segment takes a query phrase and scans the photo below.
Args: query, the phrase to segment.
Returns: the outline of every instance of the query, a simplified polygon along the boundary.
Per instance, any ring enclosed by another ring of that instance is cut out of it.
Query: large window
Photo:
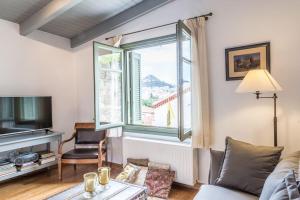
[[[186,26],[180,21],[177,26],[177,34],[155,38],[128,44],[122,45],[120,49],[111,47],[97,43],[94,44],[95,86],[95,119],[97,123],[98,129],[122,125],[124,115],[125,129],[128,131],[134,131],[139,133],[162,134],[172,136],[177,136],[182,140],[188,137],[191,133],[191,41],[190,32]]]

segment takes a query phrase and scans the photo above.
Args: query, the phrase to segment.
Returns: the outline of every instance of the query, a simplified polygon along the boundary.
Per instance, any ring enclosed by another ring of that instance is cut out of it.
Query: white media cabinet
[[[58,144],[61,142],[62,136],[63,133],[48,131],[32,131],[34,132],[20,133],[0,136],[0,153],[2,152],[13,151],[21,148],[30,147],[43,144],[47,144],[47,150],[50,150],[50,143],[57,142]],[[35,171],[47,168],[56,164],[57,162],[55,161],[53,162],[48,163],[41,165],[39,165],[33,168],[23,170],[5,175],[4,176],[0,176],[0,182],[14,178],[23,175],[28,174]]]

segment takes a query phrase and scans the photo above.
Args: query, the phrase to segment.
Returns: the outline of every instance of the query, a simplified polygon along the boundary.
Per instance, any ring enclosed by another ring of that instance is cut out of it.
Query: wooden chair
[[[75,130],[71,138],[65,140],[60,143],[58,151],[58,167],[59,179],[62,180],[62,164],[74,164],[74,170],[76,170],[76,164],[98,164],[98,167],[101,167],[103,161],[107,161],[107,145],[106,132],[105,130],[101,131],[95,131],[95,123],[75,123]],[[75,139],[74,149],[69,151],[65,153],[62,153],[62,149],[64,144],[73,140]]]

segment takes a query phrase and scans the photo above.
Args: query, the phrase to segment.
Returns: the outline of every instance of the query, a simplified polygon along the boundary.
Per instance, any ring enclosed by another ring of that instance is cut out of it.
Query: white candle
[[[109,180],[109,169],[107,168],[102,168],[101,171],[101,184],[103,185],[108,184]]]

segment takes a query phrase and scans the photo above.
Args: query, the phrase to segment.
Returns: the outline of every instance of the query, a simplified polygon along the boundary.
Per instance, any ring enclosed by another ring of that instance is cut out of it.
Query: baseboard
[[[107,162],[108,166],[118,167],[123,168],[123,164],[115,163],[111,162]]]
[[[194,185],[193,186],[184,184],[182,183],[174,182],[173,185],[182,187],[192,189],[199,190],[202,184],[197,183]]]

